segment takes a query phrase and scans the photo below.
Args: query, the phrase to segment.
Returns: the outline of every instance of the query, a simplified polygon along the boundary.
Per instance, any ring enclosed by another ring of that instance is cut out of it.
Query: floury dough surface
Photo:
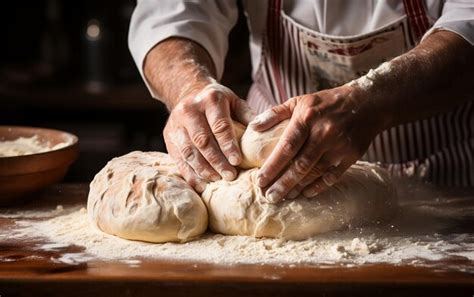
[[[396,192],[384,170],[368,163],[360,163],[351,167],[338,183],[316,198],[308,199],[302,196],[276,204],[270,204],[265,201],[263,192],[256,184],[257,169],[271,153],[288,122],[286,121],[265,132],[259,133],[235,124],[236,135],[240,138],[244,159],[242,167],[251,169],[242,170],[235,181],[222,180],[209,183],[200,197],[184,180],[168,155],[156,152],[135,152],[113,159],[95,177],[90,186],[87,209],[92,222],[102,231],[128,239],[155,242],[177,241],[184,242],[195,238],[204,233],[208,225],[213,231],[228,235],[245,235],[257,237],[268,237],[303,240],[318,234],[358,225],[372,223],[390,218],[396,207]]]
[[[258,132],[250,128],[244,130],[241,134],[240,146],[242,151],[243,157],[240,167],[246,169],[261,167],[273,150],[289,122],[289,120],[286,120],[268,130],[263,132]]]
[[[199,195],[183,180],[171,158],[167,154],[156,152],[133,152],[111,160],[95,177],[90,187],[87,207],[90,219],[99,229],[107,233],[128,239],[155,242],[183,242],[195,238],[203,233],[207,227],[207,211]]]
[[[28,155],[50,151],[60,149],[67,146],[69,143],[60,143],[51,147],[48,145],[41,142],[40,141],[37,135],[30,137],[20,137],[14,140],[8,141],[0,141],[0,157],[10,157],[15,156]]]
[[[322,233],[342,229],[348,226],[359,226],[385,220],[393,215],[396,204],[396,194],[385,172],[376,166],[362,162],[352,166],[338,183],[323,193],[314,198],[299,197],[293,200],[286,200],[276,204],[267,203],[261,190],[256,184],[257,169],[253,169],[242,171],[237,179],[231,182],[222,180],[210,184],[202,195],[209,212],[209,227],[216,233],[236,235],[247,235],[257,237],[271,237],[298,240],[303,240]]]

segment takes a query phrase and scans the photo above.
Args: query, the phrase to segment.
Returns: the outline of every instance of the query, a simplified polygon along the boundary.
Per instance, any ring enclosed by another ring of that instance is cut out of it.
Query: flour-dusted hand
[[[286,119],[290,119],[289,124],[275,148],[260,170],[258,177],[258,183],[260,187],[269,187],[266,191],[266,199],[271,202],[277,202],[284,198],[296,198],[301,191],[305,197],[313,197],[335,183],[347,169],[361,157],[368,147],[371,141],[382,127],[381,122],[361,90],[346,85],[341,87],[292,98],[283,104],[275,107],[260,115],[249,125],[256,131],[264,131]]]
[[[156,45],[147,55],[144,64],[144,74],[152,94],[156,98],[165,103],[170,113],[168,121],[163,132],[166,145],[169,153],[176,163],[185,180],[199,192],[204,190],[206,181],[214,181],[223,178],[227,180],[233,180],[237,173],[235,167],[241,162],[242,157],[233,128],[232,119],[247,125],[255,116],[245,101],[241,99],[228,88],[216,82],[216,67],[208,52],[199,44],[188,39],[174,37],[165,40]]]
[[[232,118],[246,125],[255,117],[247,103],[226,87],[211,80],[211,82],[201,89],[194,90],[185,95],[172,110],[167,124],[164,130],[164,138],[169,153],[177,163],[180,170],[185,179],[199,192],[203,192],[205,181],[215,181],[221,178],[228,180],[234,180],[237,174],[235,167],[241,163],[242,155],[233,129]]]

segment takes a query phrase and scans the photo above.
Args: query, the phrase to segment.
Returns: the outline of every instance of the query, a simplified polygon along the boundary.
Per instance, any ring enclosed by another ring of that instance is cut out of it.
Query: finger
[[[260,170],[257,179],[258,186],[262,187],[266,186],[279,175],[281,171],[285,168],[298,152],[308,137],[308,128],[300,123],[295,117],[290,122],[284,131],[280,139],[272,152]],[[279,200],[277,198],[275,193],[275,199]]]
[[[299,196],[301,196],[304,189],[311,184],[312,184],[322,176],[328,171],[339,165],[340,161],[340,154],[332,152],[326,152],[316,164],[300,182],[288,193],[287,198],[290,199],[294,199]]]
[[[272,107],[271,109],[264,112],[255,117],[253,121],[249,123],[249,127],[250,127],[256,131],[264,131],[274,126],[284,120],[291,118],[292,114],[292,107],[294,103],[295,98],[292,98],[280,105]]]
[[[255,113],[245,100],[239,99],[241,98],[235,98],[237,99],[231,101],[231,106],[235,119],[246,126],[255,119],[256,115]]]
[[[236,170],[227,160],[221,151],[204,116],[196,115],[198,116],[193,116],[185,117],[184,120],[186,129],[191,140],[194,145],[213,168],[226,180],[233,180],[236,176]]]
[[[190,139],[188,134],[184,128],[178,128],[168,133],[168,141],[171,142],[174,147],[172,148],[176,153],[180,155],[182,160],[187,163],[200,178],[210,181],[216,181],[220,179],[219,175],[207,161],[193,144]]]
[[[336,183],[348,168],[357,161],[357,158],[350,156],[342,161],[338,166],[333,167],[325,172],[323,175],[311,184],[306,187],[303,191],[303,195],[308,198],[313,197],[323,192]]]
[[[177,159],[179,160],[176,160],[176,164],[179,170],[188,184],[196,190],[196,192],[201,193],[205,190],[206,186],[206,182],[200,178],[188,164],[181,159]]]
[[[231,165],[236,166],[240,164],[242,158],[234,130],[230,112],[229,102],[219,93],[215,95],[211,95],[212,100],[208,107],[205,110],[205,112],[209,126],[221,150]]]
[[[299,196],[304,187],[312,183],[323,175],[323,174],[336,165],[335,160],[328,153],[317,152],[313,153],[315,162],[309,163],[300,162],[300,165],[295,161],[292,167],[287,179],[281,182],[286,182],[286,186],[287,192],[283,195],[288,199],[294,199]],[[291,179],[291,175],[296,175],[294,174],[298,174],[298,181]],[[308,155],[306,156],[307,160],[311,160],[311,153],[307,152]],[[305,166],[311,166],[309,169]],[[323,157],[318,158],[321,154]]]
[[[296,156],[290,164],[284,171],[284,172],[269,188],[266,193],[267,196],[272,196],[277,202],[284,198],[294,199],[299,193],[295,192],[294,187],[298,185],[307,175],[312,175],[319,174],[321,169],[315,164],[325,164],[324,160],[320,160],[324,152],[320,148],[318,141],[313,137],[309,137],[308,139],[302,147],[300,152]]]
[[[177,166],[179,171],[187,183],[192,187],[199,193],[203,192],[206,186],[205,181],[200,178],[195,172],[192,167],[187,164],[182,157],[180,153],[178,148],[173,143],[165,140],[168,152],[175,162]]]

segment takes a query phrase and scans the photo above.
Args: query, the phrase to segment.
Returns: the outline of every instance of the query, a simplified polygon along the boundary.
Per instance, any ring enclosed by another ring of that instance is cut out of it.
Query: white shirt
[[[209,53],[216,67],[218,78],[223,75],[225,58],[228,48],[228,34],[237,21],[238,13],[237,5],[235,0],[139,0],[132,16],[129,34],[129,47],[136,64],[143,78],[143,62],[150,49],[160,42],[170,37],[182,37],[195,41],[204,47]],[[298,23],[313,30],[327,35],[344,36],[354,36],[369,33],[406,16],[402,0],[386,0],[382,1],[370,0],[314,0],[310,1],[294,0],[285,0],[283,7],[284,13]],[[428,17],[434,25],[425,35],[429,35],[434,29],[441,28],[458,34],[473,46],[474,44],[474,0],[424,0]],[[262,38],[266,23],[268,0],[243,0],[244,7],[248,22],[250,33],[250,47],[253,72],[257,69],[260,62]]]

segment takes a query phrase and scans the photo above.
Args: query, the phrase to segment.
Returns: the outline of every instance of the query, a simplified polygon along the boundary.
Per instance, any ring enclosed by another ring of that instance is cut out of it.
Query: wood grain
[[[82,251],[83,247],[72,246],[60,251],[35,250],[30,242],[17,242],[6,240],[0,243],[0,296],[146,296],[242,296],[366,296],[370,295],[397,296],[472,296],[474,292],[474,276],[466,272],[456,271],[445,271],[438,268],[418,267],[403,265],[366,265],[358,267],[331,266],[331,267],[300,265],[293,266],[263,265],[230,265],[169,261],[145,260],[136,266],[114,261],[100,261],[96,260],[85,263],[72,265],[54,261],[61,253]],[[83,184],[60,184],[46,190],[34,201],[17,209],[39,209],[60,204],[66,206],[86,202],[88,186]],[[2,218],[0,222],[0,228],[15,230],[14,220]]]

